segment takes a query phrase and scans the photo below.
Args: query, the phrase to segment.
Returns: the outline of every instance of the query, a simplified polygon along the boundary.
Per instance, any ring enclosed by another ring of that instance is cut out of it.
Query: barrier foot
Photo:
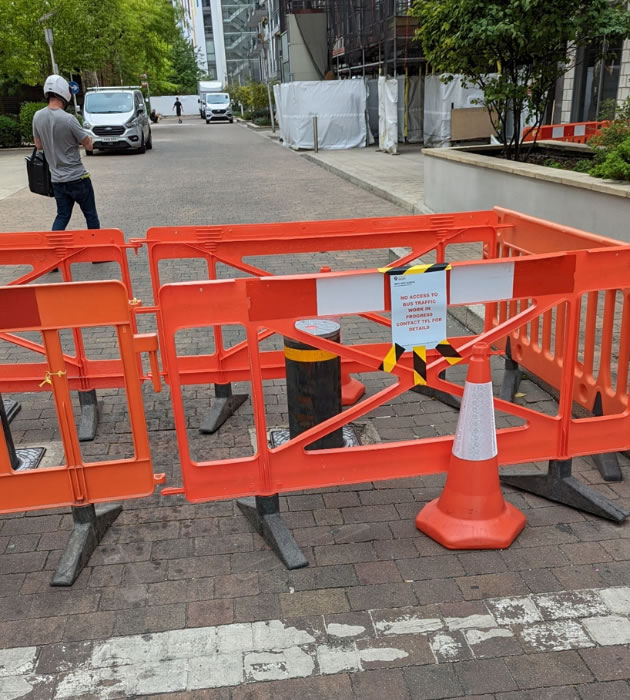
[[[623,481],[621,469],[616,452],[596,454],[592,455],[594,462],[602,477],[606,481]],[[603,416],[603,407],[600,393],[598,392],[595,399],[593,407],[593,414],[599,417]]]
[[[4,409],[7,420],[9,424],[21,409],[21,405],[16,401],[12,399],[8,399],[4,398],[6,399],[2,399],[4,405]]]
[[[452,395],[447,392],[430,387],[421,385],[411,388],[414,392],[439,401],[442,403],[458,410],[461,408],[461,401],[460,397]],[[446,379],[446,372],[442,371],[439,375],[440,379]]]
[[[74,524],[67,544],[51,582],[51,586],[66,587],[72,585],[88,562],[92,553],[97,546],[108,529],[122,511],[122,505],[110,505],[100,508],[97,514],[94,505],[79,507],[73,507],[72,512]]]
[[[572,476],[572,460],[550,460],[547,474],[521,472],[517,473],[507,472],[501,475],[501,483],[506,484],[556,502],[617,522],[623,522],[630,513]]]
[[[504,376],[502,385],[500,390],[499,397],[503,400],[510,402],[514,402],[515,395],[518,391],[521,378],[521,371],[517,362],[512,359],[511,352],[510,339],[508,338],[506,342]]]
[[[287,568],[291,570],[305,567],[309,564],[279,513],[279,498],[278,493],[267,497],[259,496],[237,500],[237,505],[256,530],[272,548]]]
[[[81,411],[79,428],[78,433],[79,441],[92,441],[96,435],[98,424],[98,407],[96,390],[81,391],[78,392]]]
[[[215,384],[215,398],[211,405],[210,410],[208,414],[203,421],[199,429],[201,433],[208,434],[214,433],[229,417],[233,415],[240,405],[244,403],[248,398],[248,394],[233,394],[231,384]]]

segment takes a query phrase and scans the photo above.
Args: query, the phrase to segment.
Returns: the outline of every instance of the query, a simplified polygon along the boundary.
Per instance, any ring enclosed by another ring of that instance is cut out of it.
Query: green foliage
[[[205,72],[199,68],[197,61],[197,52],[192,44],[179,35],[175,40],[171,49],[171,54],[170,58],[172,67],[170,76],[170,80],[174,86],[171,94],[197,94],[197,82],[205,76]]]
[[[32,127],[33,117],[35,113],[46,106],[46,102],[26,102],[21,105],[19,116],[19,124],[22,141],[25,143],[33,143],[33,134]]]
[[[605,36],[611,46],[615,40],[630,36],[630,16],[621,0],[476,0],[414,0],[410,13],[419,19],[418,39],[422,42],[424,54],[433,70],[438,73],[463,75],[466,84],[481,88],[484,93],[484,103],[503,143],[506,158],[520,159],[521,153],[521,135],[524,124],[523,113],[529,113],[532,127],[541,124],[556,81],[568,69],[571,53],[575,48],[600,42]],[[514,135],[508,139],[509,118],[514,117]]]
[[[563,168],[562,164],[558,161],[552,158],[548,158],[543,162],[543,166],[557,169],[561,169]]]
[[[169,77],[171,70],[171,48],[180,33],[176,25],[176,12],[168,0],[31,0],[24,2],[13,0],[0,0],[0,26],[3,30],[0,45],[0,92],[9,93],[21,84],[41,85],[51,71],[49,50],[44,37],[44,25],[38,22],[39,18],[51,12],[55,13],[47,24],[53,29],[55,58],[61,74],[69,78],[70,73],[93,78],[95,72],[101,84],[139,84],[140,74],[147,73],[152,87],[159,93],[160,89],[173,87]]]
[[[590,173],[593,167],[593,161],[589,159],[585,159],[578,161],[575,165],[573,169],[576,172],[591,174]]]
[[[266,116],[269,120],[269,107],[267,87],[266,83],[251,82],[243,86],[231,85],[226,88],[229,93],[233,104],[242,104],[246,113],[251,113],[250,119]],[[273,104],[273,87],[270,83],[270,88]]]
[[[21,143],[21,138],[20,127],[18,123],[14,118],[0,114],[0,146],[5,148],[19,146]]]
[[[590,172],[592,176],[608,179],[630,181],[630,136],[627,136],[624,140],[606,151],[602,160],[594,166]]]

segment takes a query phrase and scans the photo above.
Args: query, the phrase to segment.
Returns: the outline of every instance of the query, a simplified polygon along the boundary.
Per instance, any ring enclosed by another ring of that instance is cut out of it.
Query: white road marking
[[[0,700],[15,700],[36,691],[54,692],[56,698],[78,698],[89,693],[103,699],[234,686],[246,683],[362,671],[371,662],[393,662],[409,657],[409,650],[396,647],[396,635],[427,635],[436,663],[448,663],[466,658],[484,658],[479,644],[494,638],[519,636],[526,652],[556,651],[597,646],[630,644],[630,587],[619,587],[485,600],[488,613],[462,617],[426,617],[394,610],[371,611],[373,628],[323,621],[323,628],[307,624],[305,629],[276,620],[197,628],[115,638],[91,644],[91,655],[73,665],[64,664],[55,676],[37,674],[38,647],[0,649]],[[351,637],[363,636],[360,651]],[[379,646],[384,636],[390,639],[392,646]]]

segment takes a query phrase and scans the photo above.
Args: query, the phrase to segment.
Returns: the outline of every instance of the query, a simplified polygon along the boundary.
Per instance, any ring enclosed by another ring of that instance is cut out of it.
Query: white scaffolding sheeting
[[[331,150],[364,147],[366,143],[366,88],[363,80],[342,80],[338,81],[298,81],[277,85],[274,89],[281,134],[285,145],[292,148],[314,149],[313,131],[313,116],[317,117],[318,136],[319,148]]]
[[[393,154],[397,154],[398,128],[398,82],[396,78],[390,79],[380,76],[378,80],[379,122],[379,150]]]
[[[423,126],[424,138],[424,145],[428,147],[448,147],[451,139],[451,109],[459,109],[469,107],[478,107],[476,100],[483,99],[483,91],[477,88],[464,88],[460,77],[456,76],[449,83],[444,83],[439,76],[426,76],[424,80],[424,122]]]

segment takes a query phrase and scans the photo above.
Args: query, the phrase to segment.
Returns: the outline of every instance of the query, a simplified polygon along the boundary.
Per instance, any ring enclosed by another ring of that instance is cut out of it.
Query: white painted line
[[[505,263],[462,265],[454,265],[450,274],[450,304],[471,304],[508,299],[513,297],[514,275],[514,263]]]
[[[305,629],[276,620],[197,628],[115,638],[92,644],[91,654],[84,660],[66,664],[54,675],[37,675],[38,647],[29,647],[0,650],[0,700],[15,700],[31,693],[49,696],[54,688],[56,698],[76,698],[87,694],[108,700],[112,698],[228,687],[257,682],[361,671],[372,662],[392,662],[407,658],[410,652],[396,646],[396,635],[426,635],[436,663],[448,663],[467,658],[484,658],[484,641],[518,636],[527,653],[550,652],[591,647],[630,644],[630,619],[621,611],[629,611],[630,593],[628,586],[486,600],[489,613],[460,617],[423,617],[419,614],[393,610],[370,611],[377,637],[363,626],[324,622],[326,633],[307,624]],[[351,638],[363,635],[361,651]],[[388,636],[391,646],[379,646],[383,636]]]
[[[347,314],[384,310],[384,294],[385,276],[380,273],[368,273],[355,275],[338,277],[334,276],[318,278],[316,282],[318,316],[325,316]]]

